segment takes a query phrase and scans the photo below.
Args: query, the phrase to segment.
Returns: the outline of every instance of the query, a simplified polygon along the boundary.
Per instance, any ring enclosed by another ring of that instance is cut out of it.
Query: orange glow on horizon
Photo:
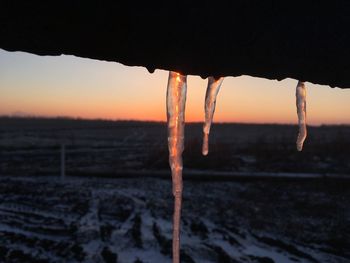
[[[50,57],[41,57],[19,52],[6,52],[0,50],[0,115],[11,115],[17,112],[22,112],[26,115],[37,116],[63,116],[77,118],[123,120],[166,121],[166,88],[168,71],[156,70],[152,75],[143,67],[128,67],[117,63],[97,61],[70,56]],[[297,117],[295,99],[296,80],[288,79],[281,81],[269,80],[244,76],[239,77],[226,77],[217,98],[216,110],[214,116],[214,124],[220,122],[271,123],[278,123],[297,124]],[[350,124],[350,90],[332,89],[328,87],[306,83],[308,90],[308,124],[314,125],[323,124]],[[186,122],[204,122],[204,104],[207,81],[195,76],[187,76]]]

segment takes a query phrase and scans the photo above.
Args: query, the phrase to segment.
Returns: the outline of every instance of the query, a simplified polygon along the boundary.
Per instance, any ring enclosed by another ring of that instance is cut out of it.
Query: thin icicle
[[[187,84],[187,77],[178,73],[170,71],[169,76],[167,90],[167,112],[168,136],[169,162],[172,174],[173,188],[173,193],[175,200],[174,205],[173,228],[173,263],[180,263],[180,220],[181,216],[182,194],[183,185],[182,182],[182,172],[183,168],[182,159],[182,153],[184,149],[184,137],[185,115],[185,108]]]
[[[208,80],[208,84],[206,92],[205,105],[205,121],[203,127],[203,138],[202,153],[203,155],[207,155],[209,150],[209,137],[210,129],[213,118],[214,113],[215,111],[216,99],[222,83],[224,78],[225,77],[221,77],[218,79],[216,81],[214,77],[209,77]]]
[[[296,88],[296,101],[297,111],[298,117],[299,131],[296,144],[297,146],[297,150],[301,152],[303,148],[303,144],[305,140],[307,135],[306,120],[306,87],[304,82],[300,81],[299,81]]]

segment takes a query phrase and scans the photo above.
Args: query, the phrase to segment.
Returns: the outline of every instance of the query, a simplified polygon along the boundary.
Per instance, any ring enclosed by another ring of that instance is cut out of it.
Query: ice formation
[[[203,155],[207,155],[209,150],[209,137],[210,129],[213,118],[213,116],[215,111],[216,99],[222,83],[224,78],[225,77],[221,77],[218,79],[213,78],[215,77],[209,77],[208,80],[208,84],[206,92],[205,103],[205,121],[203,127],[203,138],[202,153]]]
[[[173,263],[180,263],[180,226],[182,199],[182,192],[183,188],[182,175],[183,166],[182,159],[182,155],[184,148],[185,107],[187,87],[187,76],[181,74],[170,70],[169,75],[167,89],[167,114],[168,136],[169,162],[172,175],[174,202],[173,229]],[[203,127],[203,138],[202,155],[208,155],[208,144],[210,129],[215,109],[217,96],[222,84],[224,77],[217,79],[213,77],[209,77],[205,100],[205,121]],[[298,137],[296,142],[298,151],[301,151],[307,135],[306,124],[306,88],[304,82],[299,81],[296,88],[296,101],[299,126],[299,130]]]
[[[168,136],[169,162],[172,174],[173,190],[173,194],[175,199],[174,204],[173,229],[173,263],[180,263],[180,220],[181,216],[182,194],[183,183],[182,182],[182,172],[183,168],[182,159],[182,153],[184,149],[184,137],[185,115],[185,108],[187,85],[187,76],[171,71],[169,73],[167,89],[167,114]]]
[[[306,120],[306,87],[304,82],[300,81],[299,81],[296,88],[296,102],[298,118],[299,131],[296,144],[297,145],[297,149],[298,151],[302,151],[304,141],[305,141],[307,135]]]

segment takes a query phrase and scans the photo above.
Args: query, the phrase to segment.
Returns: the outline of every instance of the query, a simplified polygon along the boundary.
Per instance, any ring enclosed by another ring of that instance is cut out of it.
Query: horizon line
[[[94,118],[67,116],[59,115],[55,116],[35,115],[26,114],[22,115],[10,114],[1,114],[0,118],[19,119],[41,119],[62,120],[85,121],[89,121],[112,122],[133,122],[148,123],[152,123],[167,124],[166,120],[162,121],[163,120],[152,120],[130,119],[120,119],[98,118]],[[212,122],[214,124],[223,125],[227,124],[250,125],[270,125],[291,126],[298,126],[298,123],[290,123],[268,122],[245,122],[223,121]],[[306,126],[311,127],[334,126],[350,126],[350,123],[340,123],[334,124],[336,123],[326,124],[322,123],[320,124],[309,124]],[[185,124],[203,124],[203,121],[189,121]]]

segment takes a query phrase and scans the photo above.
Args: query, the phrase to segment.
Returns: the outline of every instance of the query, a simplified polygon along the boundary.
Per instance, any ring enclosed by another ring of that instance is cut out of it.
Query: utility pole
[[[61,179],[64,180],[65,178],[65,155],[66,147],[64,143],[62,143],[61,146]]]

